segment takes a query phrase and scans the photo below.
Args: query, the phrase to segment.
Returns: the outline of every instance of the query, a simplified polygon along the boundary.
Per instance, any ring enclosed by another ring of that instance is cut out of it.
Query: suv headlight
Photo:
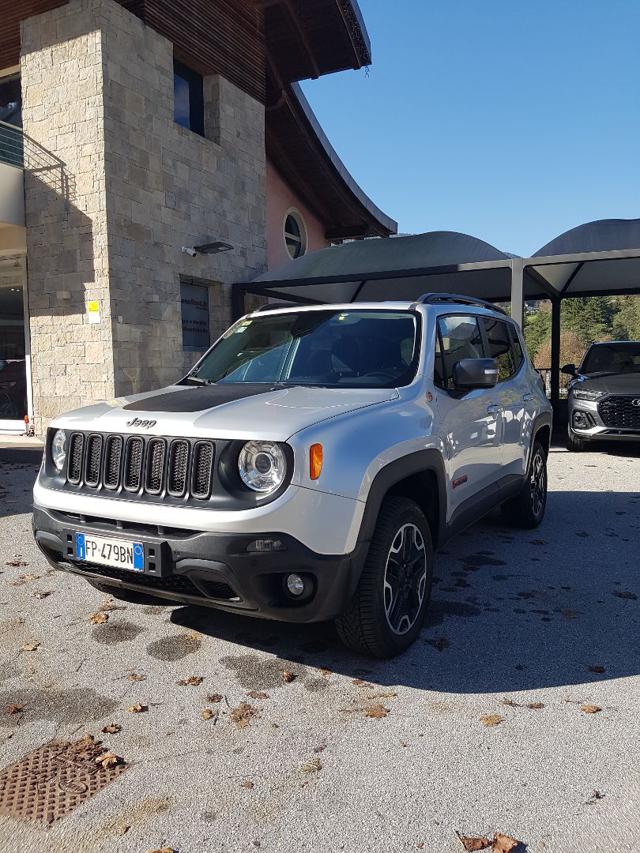
[[[241,449],[238,460],[238,467],[240,476],[244,484],[254,491],[266,494],[277,490],[282,484],[286,475],[286,457],[281,447],[277,443],[262,441],[249,441]]]
[[[580,389],[572,389],[572,396],[576,399],[590,401],[596,401],[602,397],[605,392],[603,391]]]
[[[58,472],[63,471],[67,456],[67,449],[66,434],[64,430],[57,430],[54,434],[51,445],[51,455],[53,463]]]

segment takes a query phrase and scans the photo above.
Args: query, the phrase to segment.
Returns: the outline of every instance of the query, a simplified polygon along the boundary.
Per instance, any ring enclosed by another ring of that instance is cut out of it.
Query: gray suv
[[[163,389],[90,406],[54,419],[48,431],[43,462],[34,490],[33,528],[37,543],[53,567],[69,571],[117,597],[147,596],[293,622],[335,620],[342,639],[354,650],[378,656],[396,655],[418,636],[430,597],[435,547],[500,505],[513,524],[532,529],[543,520],[547,489],[546,463],[551,429],[551,410],[515,322],[488,303],[451,295],[428,294],[416,301],[269,308],[244,316],[229,329],[179,383]]]
[[[612,341],[592,344],[586,352],[579,368],[572,364],[564,365],[562,372],[571,376],[572,380],[568,387],[568,423],[567,446],[570,451],[583,451],[592,441],[640,441],[640,341]]]

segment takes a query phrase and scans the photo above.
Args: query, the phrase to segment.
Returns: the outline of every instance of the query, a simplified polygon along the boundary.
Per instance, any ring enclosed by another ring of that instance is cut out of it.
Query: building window
[[[178,61],[174,60],[174,121],[180,125],[204,137],[204,112],[203,79],[200,75]]]
[[[195,351],[202,352],[208,350],[210,343],[209,286],[202,284],[194,283],[193,279],[181,277],[180,282],[182,329],[183,349],[187,351]]]
[[[21,89],[20,79],[19,74],[4,78],[0,77],[0,120],[18,127],[22,127],[22,112]]]
[[[284,238],[287,250],[291,258],[295,259],[305,254],[307,239],[305,226],[302,218],[296,211],[291,211],[286,215],[284,223]]]

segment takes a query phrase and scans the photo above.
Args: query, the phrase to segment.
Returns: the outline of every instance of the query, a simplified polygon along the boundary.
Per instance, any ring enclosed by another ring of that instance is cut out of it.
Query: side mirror
[[[564,365],[561,369],[561,373],[571,376],[575,376],[577,372],[575,364],[571,363]]]
[[[477,388],[491,388],[495,386],[498,380],[499,371],[495,359],[491,358],[467,358],[456,363],[453,369],[453,378],[456,389],[467,390]]]

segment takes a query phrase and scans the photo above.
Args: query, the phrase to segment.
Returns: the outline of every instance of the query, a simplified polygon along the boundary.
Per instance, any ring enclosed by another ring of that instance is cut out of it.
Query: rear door
[[[528,374],[522,349],[515,326],[509,321],[491,317],[482,317],[481,322],[485,335],[485,341],[488,355],[496,360],[499,372],[498,382],[494,390],[494,395],[500,407],[502,422],[502,462],[503,468],[500,479],[523,476],[525,472],[528,443],[527,439],[529,419],[527,409],[532,407],[533,394],[530,393]]]
[[[448,496],[449,518],[465,502],[496,483],[502,462],[501,453],[501,428],[500,407],[495,389],[475,389],[463,392],[456,390],[453,381],[453,369],[456,363],[465,358],[479,358],[486,357],[483,337],[477,316],[471,313],[443,315],[439,318],[434,376],[438,416],[439,433],[444,443]]]

